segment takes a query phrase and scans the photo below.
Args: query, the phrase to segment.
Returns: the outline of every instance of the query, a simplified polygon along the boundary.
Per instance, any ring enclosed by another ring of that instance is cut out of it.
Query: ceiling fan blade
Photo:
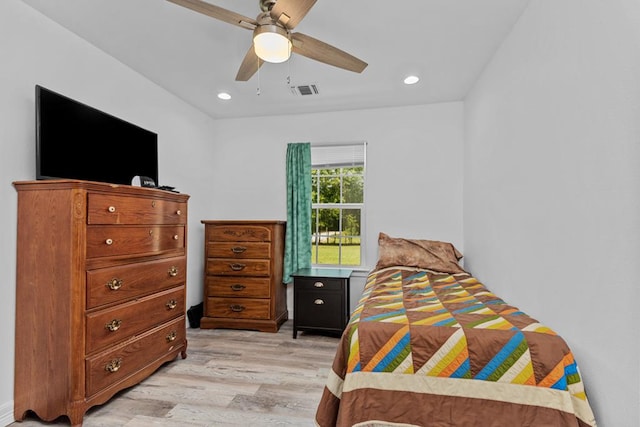
[[[367,67],[367,63],[335,47],[316,39],[301,33],[292,33],[293,52],[317,61],[332,65],[336,67],[355,72],[360,73]]]
[[[256,55],[253,44],[252,44],[246,54],[236,76],[236,81],[248,81],[257,71],[261,67],[264,62]]]
[[[248,29],[252,30],[258,25],[256,20],[200,0],[166,0],[168,1],[222,21]]]
[[[313,7],[317,0],[277,0],[270,12],[271,17],[282,24],[290,30],[297,26],[301,20],[305,17],[309,10]]]

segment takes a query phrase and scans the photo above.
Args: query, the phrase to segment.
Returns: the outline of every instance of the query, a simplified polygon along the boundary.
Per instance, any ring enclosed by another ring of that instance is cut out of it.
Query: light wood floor
[[[186,360],[179,358],[165,365],[143,382],[118,394],[104,405],[92,408],[85,415],[83,427],[113,427],[117,426],[136,427],[160,426],[181,427],[210,426],[314,426],[315,411],[331,366],[338,341],[336,337],[299,332],[296,341],[292,337],[292,321],[288,320],[277,333],[218,329],[187,329],[188,345]],[[64,417],[50,424],[29,416],[25,421],[12,423],[10,427],[69,426],[68,420]]]

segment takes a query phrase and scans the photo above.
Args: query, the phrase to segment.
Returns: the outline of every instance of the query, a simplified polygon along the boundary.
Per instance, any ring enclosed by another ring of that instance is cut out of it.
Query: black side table
[[[292,274],[294,287],[293,339],[296,339],[298,330],[315,330],[342,333],[349,319],[350,303],[349,292],[352,269],[336,268],[308,268],[299,270]]]

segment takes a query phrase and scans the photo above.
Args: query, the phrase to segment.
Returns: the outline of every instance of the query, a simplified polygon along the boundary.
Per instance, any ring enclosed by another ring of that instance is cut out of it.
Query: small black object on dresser
[[[312,330],[342,333],[348,321],[350,308],[350,301],[349,294],[351,269],[337,268],[307,268],[299,270],[292,274],[294,287],[294,307],[293,338],[296,339],[298,330]]]

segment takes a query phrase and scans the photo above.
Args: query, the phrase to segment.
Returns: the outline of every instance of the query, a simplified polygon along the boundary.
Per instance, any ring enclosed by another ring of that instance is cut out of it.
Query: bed
[[[461,255],[450,242],[394,238],[380,232],[378,263],[369,275],[361,298],[341,338],[316,414],[316,423],[321,426],[525,426],[596,426],[577,364],[566,342],[552,330],[499,298],[458,264]]]

